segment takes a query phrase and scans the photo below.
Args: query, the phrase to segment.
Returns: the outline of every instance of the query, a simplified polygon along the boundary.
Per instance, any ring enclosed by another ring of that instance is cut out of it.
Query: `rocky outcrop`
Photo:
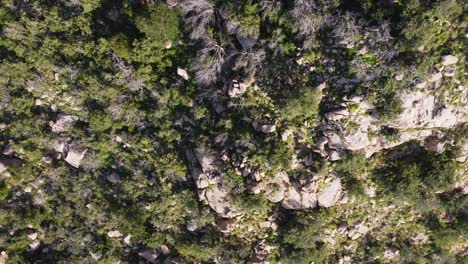
[[[213,152],[202,148],[199,148],[195,150],[187,150],[186,154],[189,161],[192,174],[192,176],[197,186],[198,195],[200,200],[206,202],[220,217],[227,218],[232,218],[240,215],[241,213],[230,202],[232,198],[225,188],[224,189],[222,183],[223,177],[223,173],[220,162]]]
[[[251,192],[256,193],[264,192],[268,200],[275,203],[280,203],[283,208],[293,210],[308,209],[312,209],[318,206],[328,207],[336,204],[341,195],[342,188],[341,185],[341,181],[332,173],[334,181],[331,184],[320,191],[317,182],[311,177],[304,180],[290,181],[288,175],[284,172],[279,172],[273,178],[253,180],[248,187]],[[322,204],[320,204],[319,197],[322,197]]]
[[[364,150],[368,157],[381,150],[391,148],[411,140],[422,140],[427,137],[432,135],[435,130],[452,128],[457,125],[468,121],[468,106],[465,104],[459,107],[439,103],[433,95],[420,91],[400,93],[399,97],[402,103],[402,112],[393,120],[389,122],[383,122],[371,109],[370,113],[365,102],[359,103],[365,107],[359,107],[365,112],[358,112],[348,116],[353,123],[359,125],[359,127],[350,129],[344,125],[339,133],[335,130],[328,131],[326,128],[324,132],[325,137],[319,138],[314,151],[331,160],[336,160],[340,159],[339,154],[333,151],[340,150]],[[399,132],[396,136],[390,139],[382,135],[378,135],[384,126]],[[337,116],[335,112],[330,112],[327,119],[336,121],[340,120]]]

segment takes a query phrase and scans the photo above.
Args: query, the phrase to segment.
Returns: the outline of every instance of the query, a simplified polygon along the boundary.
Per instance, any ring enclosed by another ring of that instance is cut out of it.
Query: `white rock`
[[[197,230],[198,226],[197,225],[197,221],[195,220],[190,220],[187,224],[187,230],[191,231],[192,232],[196,230]]]
[[[178,67],[177,70],[177,74],[184,79],[187,80],[189,79],[189,76],[186,70]]]
[[[271,133],[275,131],[276,130],[276,126],[273,124],[269,125],[262,125],[260,130],[262,131],[260,132],[267,133]]]
[[[128,235],[124,238],[124,243],[129,246],[131,246],[131,235],[130,234]]]
[[[403,79],[405,75],[404,73],[401,73],[395,76],[395,80],[399,81],[403,80]]]
[[[31,193],[32,192],[32,188],[28,186],[28,188],[27,186],[24,190],[25,193]]]
[[[94,253],[90,251],[91,252],[89,252],[92,259],[96,261],[99,261],[101,259],[101,255],[96,253]]]
[[[33,251],[37,250],[39,248],[40,244],[40,243],[39,241],[35,241],[30,244],[29,245],[30,249]]]
[[[122,234],[117,230],[112,230],[114,231],[110,231],[106,234],[111,238],[118,238],[122,237]]]
[[[165,49],[171,49],[172,45],[172,41],[168,40],[165,42]]]
[[[26,236],[31,240],[36,240],[38,236],[37,232],[29,234]]]
[[[458,58],[454,56],[450,55],[447,55],[442,57],[442,64],[446,66],[447,65],[449,65],[454,64],[458,62]]]
[[[339,152],[335,150],[331,150],[329,153],[329,160],[334,161],[341,160],[342,158],[340,152]]]

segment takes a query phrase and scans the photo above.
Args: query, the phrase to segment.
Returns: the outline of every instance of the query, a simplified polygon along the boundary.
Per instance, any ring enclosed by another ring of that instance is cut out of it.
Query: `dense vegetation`
[[[467,252],[467,196],[456,184],[466,179],[467,165],[456,161],[468,136],[466,123],[443,131],[451,143],[443,153],[425,149],[419,141],[412,141],[367,157],[358,151],[346,151],[338,161],[327,160],[310,149],[317,143],[325,114],[355,94],[365,96],[383,120],[392,120],[404,110],[398,94],[429,78],[442,55],[451,54],[464,61],[467,21],[465,2],[457,0],[372,1],[258,0],[235,1],[215,0],[2,0],[0,6],[0,198],[0,263],[163,263],[252,263],[259,242],[271,245],[266,259],[272,263],[384,263],[464,263]],[[332,169],[341,177],[349,202],[327,208],[293,211],[267,200],[263,194],[249,192],[249,181],[239,170],[240,162],[225,162],[223,185],[244,215],[241,221],[245,227],[230,233],[218,230],[220,217],[200,200],[186,151],[205,145],[219,153],[249,164],[271,178],[281,171],[298,181],[312,175],[321,175]],[[373,222],[377,226],[362,237],[335,239],[333,243],[324,242],[336,228]],[[454,74],[459,83],[445,81],[430,92],[434,94],[454,94],[464,81],[464,64]],[[83,159],[77,167],[65,159],[75,145],[85,150]],[[399,130],[383,129],[381,135],[390,141],[399,139]],[[310,160],[307,166],[294,167],[290,161],[307,154]],[[258,223],[272,220],[277,227],[265,230]],[[232,82],[247,86],[245,92],[233,91]],[[287,127],[299,132],[293,136],[283,135]],[[59,122],[64,115],[73,119],[64,125]],[[406,77],[402,80],[396,78],[402,71]],[[347,122],[347,128],[361,125]],[[368,195],[372,186],[376,194]]]

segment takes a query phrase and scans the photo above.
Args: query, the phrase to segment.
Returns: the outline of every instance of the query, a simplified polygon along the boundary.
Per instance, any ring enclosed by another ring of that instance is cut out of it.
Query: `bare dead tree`
[[[276,14],[280,11],[282,6],[282,2],[279,0],[262,0],[261,2],[260,0],[261,10],[264,12],[262,13],[264,18],[272,16]]]
[[[137,78],[133,75],[133,67],[130,65],[126,65],[124,61],[119,58],[118,57],[115,53],[112,53],[112,61],[114,69],[115,69],[121,73],[121,76],[116,80],[117,84],[126,86],[130,91],[135,92],[141,92],[145,86],[145,85],[144,81]]]
[[[344,15],[336,17],[333,27],[333,34],[336,39],[340,42],[345,41],[343,42],[351,43],[355,41],[363,29],[363,22],[357,18],[355,14],[348,12],[347,11]]]
[[[205,0],[182,0],[178,5],[183,15],[183,20],[188,32],[190,32],[190,37],[196,40],[205,38],[207,34],[206,28],[209,23],[213,21],[214,17],[214,9],[213,5],[209,2]]]
[[[315,42],[316,36],[319,30],[325,25],[329,24],[332,20],[331,14],[322,12],[321,6],[314,0],[296,0],[293,8],[290,12],[290,16],[291,16],[294,22],[297,27],[299,33],[304,39],[304,47],[310,47]],[[329,1],[325,1],[324,5],[325,3]]]
[[[258,67],[262,64],[265,59],[266,54],[264,50],[262,49],[261,49],[253,51],[240,53],[235,62],[234,69],[235,70],[243,70],[250,77],[254,77],[257,71]]]
[[[202,49],[198,51],[195,61],[192,63],[191,67],[195,74],[197,82],[201,84],[206,86],[215,82],[221,70],[221,68],[225,61],[225,52],[223,48],[213,40],[208,41]]]

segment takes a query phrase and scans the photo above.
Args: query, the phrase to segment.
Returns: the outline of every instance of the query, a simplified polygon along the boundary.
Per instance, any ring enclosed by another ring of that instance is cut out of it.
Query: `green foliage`
[[[186,257],[192,261],[197,261],[197,262],[201,261],[206,262],[210,261],[218,252],[219,249],[215,247],[211,247],[195,244],[197,243],[192,243],[190,244],[181,244],[181,245],[177,247],[177,249],[181,255]]]
[[[383,192],[397,196],[402,194],[410,197],[419,195],[422,191],[429,192],[446,188],[456,181],[456,172],[457,166],[456,162],[447,157],[446,154],[435,154],[422,149],[416,149],[416,151],[405,154],[395,159],[386,161],[382,167],[377,169],[372,177],[381,185]]]
[[[461,91],[453,91],[464,82],[464,4],[455,0],[421,1],[278,1],[245,1],[209,0],[177,1],[177,5],[170,6],[170,1],[115,1],[93,0],[65,1],[22,1],[4,0],[0,6],[0,158],[19,160],[0,173],[0,251],[8,254],[7,263],[143,263],[140,251],[168,246],[170,254],[159,252],[158,261],[163,263],[169,256],[178,263],[249,263],[259,242],[273,247],[267,258],[272,263],[338,263],[344,256],[353,255],[352,262],[376,262],[390,246],[400,249],[402,263],[462,262],[461,252],[453,252],[466,238],[466,198],[459,189],[453,187],[460,165],[453,160],[462,151],[466,129],[447,130],[447,142],[456,142],[442,154],[432,153],[413,145],[369,159],[358,153],[349,153],[340,161],[331,161],[314,152],[313,136],[342,127],[318,117],[319,112],[343,103],[343,97],[358,92],[375,104],[384,123],[402,112],[397,94],[411,88],[434,70],[442,55],[451,54],[459,58],[455,78],[445,77],[436,92],[449,91],[450,102],[461,104]],[[280,172],[287,172],[292,183],[299,184],[307,177],[326,174],[330,168],[336,171],[344,183],[348,203],[304,212],[285,210],[277,203],[270,202],[262,191],[258,194],[249,193],[254,177],[238,174],[245,168],[263,171],[266,181]],[[232,233],[222,233],[215,225],[219,216],[202,199],[203,191],[197,188],[187,162],[186,151],[204,144],[217,150],[224,161],[221,184],[232,204],[242,212]],[[341,224],[373,223],[372,214],[389,211],[383,223],[355,241],[343,234],[333,246],[324,239]],[[88,149],[78,169],[67,164],[66,156],[72,142]],[[63,132],[50,131],[59,113],[77,116],[77,121]],[[239,97],[228,97],[228,84],[234,79],[247,84],[247,91]],[[363,194],[363,186],[373,180],[381,191],[374,200]],[[410,237],[420,231],[430,236],[427,244],[415,245]],[[312,157],[312,166],[290,166],[294,154],[297,158]],[[247,51],[238,45],[241,37],[255,38],[255,46]],[[277,131],[263,134],[254,124],[276,124]],[[40,248],[34,251],[27,235],[37,231]],[[294,138],[283,143],[279,132],[295,128]],[[398,131],[383,129],[381,134],[390,139],[398,140]],[[351,114],[362,115],[363,108],[347,102]],[[191,72],[188,82],[176,74],[179,67]],[[110,238],[107,232],[116,230],[122,233],[122,238]],[[398,72],[405,72],[405,79],[397,82],[393,77]],[[209,85],[201,85],[200,76],[213,81]],[[360,124],[348,122],[346,129],[358,128]],[[197,229],[190,231],[187,226],[196,221]],[[268,228],[261,227],[267,220],[275,223]],[[64,150],[58,149],[57,142],[65,142]],[[129,235],[131,246],[122,240]],[[327,82],[323,89],[314,86]]]
[[[338,162],[335,167],[335,171],[339,174],[345,185],[348,191],[354,194],[362,195],[364,192],[364,188],[362,185],[362,181],[366,176],[372,169],[372,164],[364,155],[360,154],[356,154],[352,155],[349,155],[344,159]]]
[[[322,91],[318,88],[304,87],[290,92],[285,103],[279,110],[281,115],[285,120],[292,121],[300,120],[305,119],[312,120],[317,116],[318,112],[319,105],[322,97]]]
[[[150,39],[153,44],[161,48],[165,46],[166,41],[171,41],[174,45],[180,37],[179,26],[179,20],[177,11],[173,9],[162,3],[158,2],[149,8],[142,14],[138,14],[135,18],[135,25],[141,32],[145,34],[146,38]]]

